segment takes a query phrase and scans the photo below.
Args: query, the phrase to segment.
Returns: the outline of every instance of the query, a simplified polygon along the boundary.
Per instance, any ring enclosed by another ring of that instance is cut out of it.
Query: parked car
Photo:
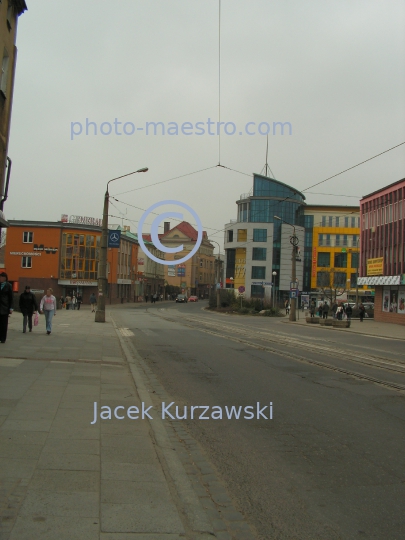
[[[198,297],[196,296],[190,296],[188,300],[188,302],[198,302]]]
[[[180,303],[185,303],[187,302],[187,298],[186,296],[182,294],[178,294],[176,298],[176,304],[177,302]]]

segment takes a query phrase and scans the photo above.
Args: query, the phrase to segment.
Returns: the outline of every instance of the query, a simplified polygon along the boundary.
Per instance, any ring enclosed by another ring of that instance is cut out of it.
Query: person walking
[[[333,318],[336,319],[336,313],[338,306],[336,302],[337,301],[335,301],[331,309],[333,314]]]
[[[74,310],[76,310],[77,304],[77,296],[76,298],[75,293],[73,293],[72,300],[73,311]]]
[[[35,295],[31,292],[31,288],[27,285],[24,291],[20,296],[19,301],[19,305],[21,312],[23,316],[23,333],[26,333],[27,323],[28,323],[29,332],[32,332],[32,319],[33,313],[37,313],[38,307]]]
[[[349,303],[345,309],[346,315],[348,320],[350,321],[352,316],[352,308]]]
[[[153,298],[153,303],[156,303],[157,296],[156,292],[155,292],[152,298]]]
[[[40,312],[45,314],[47,335],[50,335],[52,330],[52,319],[56,314],[57,306],[56,299],[53,295],[53,290],[50,288],[48,288],[46,294],[42,299],[40,303]]]
[[[327,302],[325,302],[323,306],[323,310],[322,311],[323,315],[323,319],[327,319],[328,318],[329,306]]]
[[[71,303],[71,298],[68,293],[65,299],[66,310],[69,310]]]
[[[62,294],[59,301],[60,305],[60,307],[63,308],[64,306],[64,298]]]
[[[323,314],[323,304],[322,301],[319,305],[318,309],[319,317],[322,318]]]
[[[363,304],[361,303],[360,302],[359,308],[359,312],[360,322],[363,322],[363,319],[365,315],[365,308]]]
[[[92,312],[95,312],[96,308],[96,304],[97,302],[96,297],[94,293],[93,292],[90,296],[90,300],[91,308]]]
[[[79,293],[78,292],[77,299],[77,309],[80,310],[80,307],[83,301],[82,295]]]
[[[284,307],[285,305],[286,315],[290,314],[289,313],[289,302],[288,298],[285,302]]]
[[[310,311],[310,317],[314,317],[315,316],[316,306],[315,302],[313,301],[311,302]]]
[[[13,294],[11,285],[8,281],[8,277],[5,272],[1,272],[0,275],[0,343],[5,343],[7,337],[8,323],[9,315],[11,315],[13,311]]]
[[[343,319],[343,315],[344,311],[342,303],[341,305],[340,303],[337,309],[336,316],[337,316],[337,320],[341,320]]]

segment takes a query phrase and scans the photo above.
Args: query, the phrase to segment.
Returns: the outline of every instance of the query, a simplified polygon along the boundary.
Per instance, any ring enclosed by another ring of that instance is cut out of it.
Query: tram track
[[[344,349],[334,348],[307,342],[291,337],[281,337],[276,334],[270,335],[266,332],[250,329],[246,329],[237,325],[227,324],[217,321],[209,321],[200,317],[180,316],[176,318],[168,316],[162,313],[150,312],[148,314],[176,324],[181,324],[190,328],[245,345],[255,349],[264,351],[304,363],[321,367],[333,371],[371,382],[400,391],[405,391],[405,385],[342,367],[299,355],[291,349],[298,349],[317,354],[322,354],[335,359],[341,354],[344,361],[364,365],[374,369],[393,372],[397,375],[405,375],[405,364],[390,361],[386,358],[373,355],[357,353],[349,353]],[[280,350],[266,343],[281,345],[284,349]],[[261,344],[251,340],[256,338]],[[233,335],[225,333],[230,331]]]

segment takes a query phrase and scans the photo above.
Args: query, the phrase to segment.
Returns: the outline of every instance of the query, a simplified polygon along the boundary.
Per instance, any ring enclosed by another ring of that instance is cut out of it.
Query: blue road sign
[[[120,244],[121,230],[109,230],[108,233],[108,248],[119,248]]]

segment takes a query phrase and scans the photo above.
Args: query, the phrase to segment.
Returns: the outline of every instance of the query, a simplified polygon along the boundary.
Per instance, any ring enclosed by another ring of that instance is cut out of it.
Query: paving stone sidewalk
[[[225,531],[219,536],[210,531],[192,534],[157,446],[149,423],[145,420],[113,419],[92,425],[94,402],[114,408],[118,406],[142,406],[131,373],[115,329],[109,321],[103,324],[94,324],[94,314],[84,307],[79,311],[59,310],[54,320],[52,334],[46,335],[43,316],[32,333],[22,333],[22,316],[18,312],[11,315],[7,340],[0,350],[0,540],[153,540],[195,538],[232,538]]]

